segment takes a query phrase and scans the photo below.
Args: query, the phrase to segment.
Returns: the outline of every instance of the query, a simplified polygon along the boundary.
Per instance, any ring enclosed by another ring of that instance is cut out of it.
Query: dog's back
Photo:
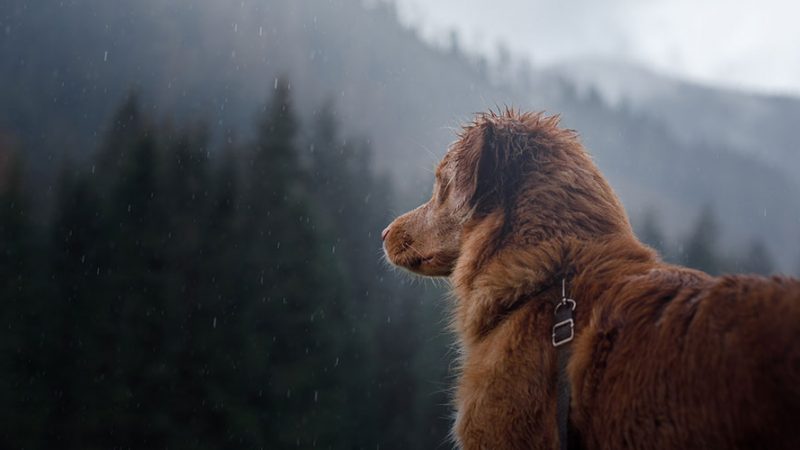
[[[576,344],[575,379],[582,380],[575,388],[576,418],[590,447],[601,448],[800,448],[800,309],[800,281],[780,277],[730,276],[711,278],[695,271],[663,266],[641,275],[624,278],[594,308],[588,330]]]

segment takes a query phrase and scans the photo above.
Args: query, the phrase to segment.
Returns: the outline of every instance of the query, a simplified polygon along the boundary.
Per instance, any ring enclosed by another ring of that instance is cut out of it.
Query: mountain
[[[666,125],[678,139],[691,144],[718,143],[733,151],[754,157],[784,171],[793,179],[800,168],[800,145],[794,132],[800,115],[800,99],[788,96],[758,94],[694,83],[662,75],[628,62],[606,59],[589,59],[558,64],[543,71],[545,76],[557,79],[564,78],[575,84],[578,90],[584,93],[594,89],[610,104],[630,108],[633,112],[657,119]]]
[[[0,125],[0,135],[10,135],[28,155],[28,167],[38,175],[40,186],[48,187],[52,173],[64,158],[81,159],[94,152],[103,138],[106,119],[131,88],[139,91],[148,109],[160,116],[207,122],[216,141],[246,138],[254,112],[259,111],[279,76],[288,77],[304,121],[312,120],[327,100],[335,104],[338,118],[348,129],[348,135],[369,137],[375,149],[374,162],[404,194],[400,210],[429,196],[432,167],[453,140],[458,126],[475,112],[503,105],[562,114],[565,125],[576,129],[636,220],[649,206],[657,209],[671,239],[684,235],[704,204],[713,204],[724,225],[726,246],[737,249],[756,236],[763,238],[783,269],[793,268],[800,251],[800,196],[794,173],[799,166],[791,120],[800,117],[797,100],[732,92],[668,79],[631,66],[585,62],[531,71],[523,77],[497,77],[506,68],[488,67],[484,60],[464,53],[457,44],[447,49],[429,45],[413,30],[401,25],[392,4],[354,0],[320,0],[219,2],[211,0],[146,0],[110,2],[103,0],[41,1],[34,5],[25,0],[0,0]]]

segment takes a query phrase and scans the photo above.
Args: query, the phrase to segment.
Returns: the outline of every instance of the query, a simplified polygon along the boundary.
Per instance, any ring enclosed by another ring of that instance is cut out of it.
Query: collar
[[[574,315],[577,303],[566,295],[566,280],[565,277],[562,281],[562,298],[560,302],[556,303],[554,313],[554,324],[552,330],[552,343],[557,353],[557,421],[560,450],[580,448],[577,432],[572,425],[569,419],[570,414],[571,390],[569,379],[567,372],[567,367],[571,354],[570,342],[575,338],[575,324]]]

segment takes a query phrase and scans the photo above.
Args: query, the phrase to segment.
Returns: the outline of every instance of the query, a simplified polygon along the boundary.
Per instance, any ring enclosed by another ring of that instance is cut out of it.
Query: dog
[[[713,277],[699,271],[665,263],[635,237],[622,204],[580,143],[576,132],[560,127],[558,117],[508,110],[480,114],[462,129],[436,170],[432,199],[395,220],[381,233],[389,262],[419,275],[448,278],[454,294],[453,325],[460,347],[460,373],[455,395],[454,439],[460,449],[555,449],[564,444],[557,421],[559,373],[554,312],[569,297],[575,307],[564,374],[568,395],[570,445],[590,449],[651,449],[800,449],[800,282],[786,277],[731,276]]]

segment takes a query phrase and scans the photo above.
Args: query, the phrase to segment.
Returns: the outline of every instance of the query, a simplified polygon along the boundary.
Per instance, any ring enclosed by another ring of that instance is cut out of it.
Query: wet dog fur
[[[455,405],[454,438],[461,449],[558,449],[556,417],[556,352],[551,343],[554,304],[560,299],[562,277],[567,280],[569,295],[576,300],[576,334],[567,371],[572,394],[570,419],[587,449],[800,448],[800,282],[786,277],[731,276],[713,277],[698,271],[663,263],[655,252],[636,240],[622,205],[573,132],[560,127],[557,118],[509,110],[478,115],[462,132],[437,168],[433,196],[427,203],[395,220],[384,232],[386,254],[391,262],[421,275],[449,278],[454,294],[453,323],[462,353]]]

